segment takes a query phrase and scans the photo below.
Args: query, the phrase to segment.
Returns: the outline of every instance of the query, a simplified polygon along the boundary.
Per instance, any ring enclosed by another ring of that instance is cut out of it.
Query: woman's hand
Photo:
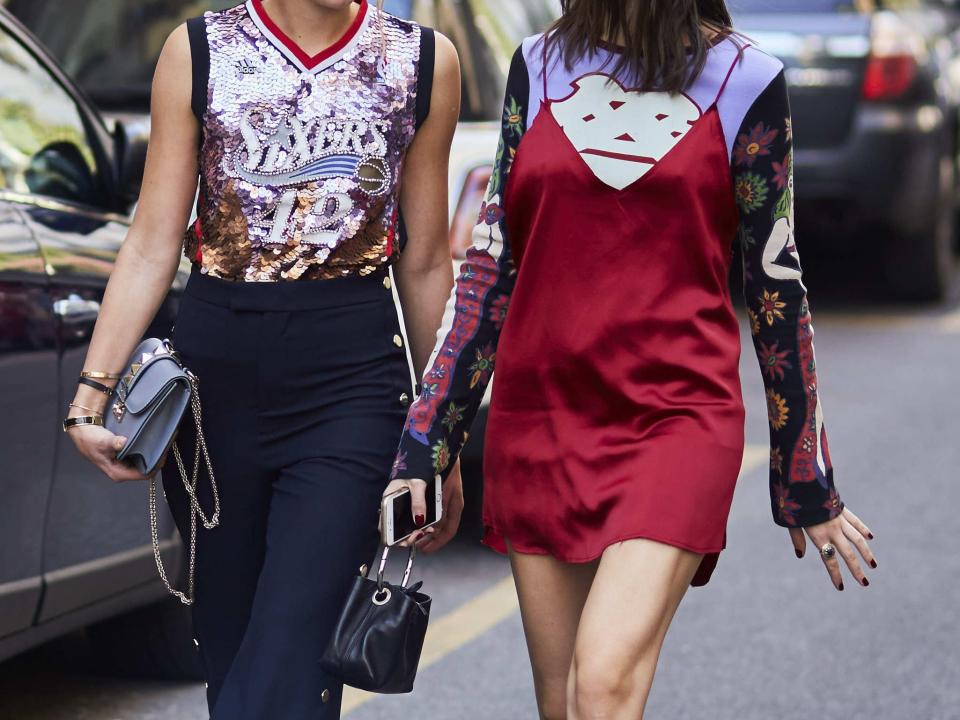
[[[459,458],[442,486],[442,503],[443,509],[441,521],[434,526],[427,529],[417,541],[418,550],[428,554],[436,552],[446,545],[457,533],[461,520],[464,502]]]
[[[121,461],[116,459],[117,452],[122,449],[127,439],[99,426],[87,425],[70,428],[67,433],[79,451],[83,455],[112,480],[117,483],[135,480],[143,480],[148,478],[131,466]]]
[[[858,517],[845,507],[841,514],[832,520],[804,528],[791,528],[789,532],[798,558],[804,557],[806,544],[804,530],[817,550],[835,587],[842,592],[844,588],[840,568],[840,557],[844,560],[850,572],[862,586],[868,586],[869,582],[860,566],[854,547],[862,558],[873,568],[877,568],[877,563],[867,543],[867,539],[873,539],[871,531]],[[831,556],[826,557],[822,551],[825,545],[832,545],[835,549]]]
[[[416,544],[418,549],[429,554],[439,550],[457,534],[464,505],[459,458],[442,486],[442,516],[440,522],[422,531],[416,531],[409,538],[398,544],[402,547],[408,547],[412,544]],[[384,491],[384,497],[408,487],[411,495],[411,511],[415,525],[422,525],[427,513],[426,487],[427,483],[423,479],[396,479],[391,482]]]

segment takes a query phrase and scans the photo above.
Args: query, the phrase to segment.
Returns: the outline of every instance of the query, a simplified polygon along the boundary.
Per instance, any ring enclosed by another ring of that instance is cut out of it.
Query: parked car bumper
[[[854,230],[866,226],[882,225],[907,234],[925,231],[936,211],[938,174],[937,166],[945,147],[943,135],[944,115],[936,105],[906,108],[879,105],[862,107],[844,146],[826,148],[804,149],[800,137],[794,158],[795,185],[797,189],[799,222],[806,226],[825,226],[835,232],[838,227]]]

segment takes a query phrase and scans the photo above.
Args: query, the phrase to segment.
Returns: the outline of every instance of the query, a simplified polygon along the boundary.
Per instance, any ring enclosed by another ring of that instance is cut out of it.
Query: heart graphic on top
[[[599,180],[620,191],[639,179],[657,164],[685,135],[702,114],[700,108],[683,93],[649,92],[626,90],[614,79],[604,73],[591,73],[571,82],[573,92],[567,97],[550,104],[553,115],[571,143]]]

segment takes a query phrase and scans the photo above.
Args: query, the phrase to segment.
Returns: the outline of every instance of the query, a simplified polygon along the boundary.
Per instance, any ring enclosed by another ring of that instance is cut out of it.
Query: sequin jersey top
[[[400,173],[403,159],[416,130],[416,101],[421,48],[421,28],[362,2],[350,30],[333,46],[313,58],[306,55],[270,19],[259,0],[252,0],[221,12],[209,12],[201,19],[207,45],[198,52],[192,35],[191,46],[196,55],[208,50],[207,96],[201,98],[200,186],[197,221],[186,236],[185,253],[208,275],[236,281],[310,280],[369,273],[395,259]],[[195,77],[194,109],[197,113],[197,82]]]

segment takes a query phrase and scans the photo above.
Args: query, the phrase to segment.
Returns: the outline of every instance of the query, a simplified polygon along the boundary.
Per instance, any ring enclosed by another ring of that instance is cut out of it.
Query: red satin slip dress
[[[612,542],[645,537],[705,554],[692,585],[706,584],[726,541],[725,527],[744,448],[744,414],[739,375],[740,336],[728,289],[733,239],[738,223],[728,153],[716,104],[730,76],[729,70],[715,98],[678,142],[650,171],[619,190],[601,181],[570,142],[547,100],[522,140],[507,188],[508,232],[519,275],[501,336],[485,446],[485,542],[503,552],[507,539],[517,552],[549,554],[567,563],[593,560]]]

